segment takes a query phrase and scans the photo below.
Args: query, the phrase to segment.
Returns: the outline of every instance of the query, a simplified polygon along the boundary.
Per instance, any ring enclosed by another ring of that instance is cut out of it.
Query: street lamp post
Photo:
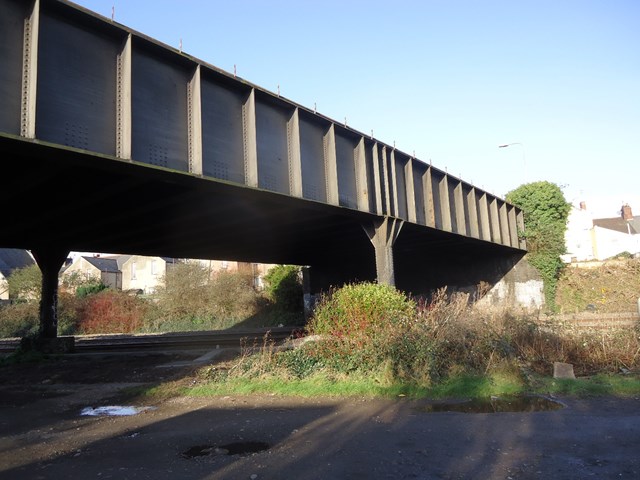
[[[514,142],[512,143],[498,145],[498,148],[506,148],[515,145],[519,145],[522,149],[522,156],[523,176],[523,183],[526,183],[527,177],[527,173],[524,144],[520,142]]]

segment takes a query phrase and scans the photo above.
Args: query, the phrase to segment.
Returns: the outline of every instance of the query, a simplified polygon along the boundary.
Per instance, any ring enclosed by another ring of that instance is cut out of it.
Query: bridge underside
[[[0,142],[5,208],[0,236],[0,246],[33,250],[92,251],[189,258],[218,259],[268,263],[282,263],[310,266],[313,292],[349,281],[377,279],[374,247],[363,227],[370,227],[380,217],[368,213],[186,174],[2,134]],[[393,250],[396,285],[405,290],[419,294],[444,285],[473,285],[482,280],[489,282],[499,279],[514,265],[524,252],[514,249],[512,256],[505,255],[505,247],[465,236],[404,222]]]
[[[0,110],[0,165],[5,206],[0,227],[0,247],[30,248],[43,273],[40,319],[44,338],[55,336],[58,272],[70,250],[303,265],[310,267],[310,294],[350,281],[377,280],[419,295],[442,286],[472,288],[482,281],[493,284],[505,275],[526,251],[520,232],[524,227],[523,214],[517,207],[387,144],[280,96],[65,0],[0,0]]]

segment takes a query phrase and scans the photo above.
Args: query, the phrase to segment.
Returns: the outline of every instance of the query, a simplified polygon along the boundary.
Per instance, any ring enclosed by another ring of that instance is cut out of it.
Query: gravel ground
[[[603,397],[586,399],[559,398],[565,407],[551,411],[500,413],[428,413],[425,408],[433,402],[406,399],[324,398],[307,399],[266,395],[200,398],[178,397],[152,405],[126,404],[146,408],[131,416],[81,416],[82,409],[118,405],[119,391],[126,386],[143,385],[176,378],[190,382],[195,368],[184,363],[190,356],[146,355],[66,356],[52,362],[0,367],[0,479],[296,479],[640,479],[640,399]],[[158,367],[169,363],[184,365],[180,367]]]

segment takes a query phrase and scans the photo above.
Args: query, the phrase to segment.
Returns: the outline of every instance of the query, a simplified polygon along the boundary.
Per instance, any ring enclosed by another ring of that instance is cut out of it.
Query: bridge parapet
[[[404,221],[518,249],[526,248],[517,231],[524,229],[522,212],[507,202],[368,135],[362,133],[238,77],[64,0],[0,0],[0,60],[5,67],[0,73],[0,132],[96,153],[120,159],[260,189]]]

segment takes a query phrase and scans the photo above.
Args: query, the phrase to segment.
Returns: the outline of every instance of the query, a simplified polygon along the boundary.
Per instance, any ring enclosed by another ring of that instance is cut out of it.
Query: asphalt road
[[[197,381],[190,368],[177,369],[156,366],[177,361],[175,357],[152,356],[95,360],[79,359],[44,366],[0,367],[0,479],[277,479],[640,479],[640,398],[559,398],[565,408],[549,411],[495,413],[427,412],[424,407],[432,403],[402,398],[387,400],[357,398],[343,399],[322,398],[308,399],[265,396],[188,398],[178,397],[153,405],[135,405],[148,408],[130,416],[82,416],[83,409],[118,405],[118,393],[123,386],[140,385],[173,377],[187,383]]]

